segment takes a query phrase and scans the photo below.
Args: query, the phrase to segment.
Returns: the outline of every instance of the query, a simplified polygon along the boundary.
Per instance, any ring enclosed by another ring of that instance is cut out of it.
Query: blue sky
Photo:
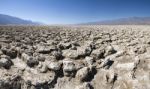
[[[69,24],[80,23],[97,21],[113,19],[125,17],[142,16],[140,17],[150,16],[150,0],[0,0],[0,14],[5,14],[14,16],[29,20],[31,20],[45,23],[50,24]]]

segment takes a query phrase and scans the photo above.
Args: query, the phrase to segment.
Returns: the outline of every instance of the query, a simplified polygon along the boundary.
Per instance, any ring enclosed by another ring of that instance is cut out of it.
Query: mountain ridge
[[[82,25],[150,25],[150,17],[127,17],[125,18],[121,18],[110,20],[96,21],[94,22],[82,23]]]
[[[28,20],[26,20],[13,16],[2,14],[0,14],[0,25],[39,25],[42,23],[35,22]]]
[[[131,17],[121,18],[110,20],[97,21],[93,22],[81,23],[77,25],[150,25],[150,16],[148,17],[138,17],[134,16],[136,17]],[[38,22],[34,22],[30,20],[27,20],[23,19],[13,16],[2,14],[0,14],[0,25],[43,25],[43,23]]]

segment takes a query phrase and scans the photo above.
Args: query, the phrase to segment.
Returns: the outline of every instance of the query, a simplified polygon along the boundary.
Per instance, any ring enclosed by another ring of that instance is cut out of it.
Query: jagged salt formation
[[[149,32],[150,26],[97,26],[93,26],[32,26],[1,26],[0,29],[0,89],[149,89],[150,87],[150,55],[150,38],[150,30]]]

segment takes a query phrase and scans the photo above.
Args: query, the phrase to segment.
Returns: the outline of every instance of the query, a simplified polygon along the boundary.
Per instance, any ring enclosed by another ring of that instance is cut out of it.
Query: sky
[[[0,14],[4,14],[13,16],[28,20],[30,20],[44,23],[49,24],[74,24],[81,23],[98,21],[115,19],[119,18],[130,17],[136,17],[134,16],[141,17],[145,17],[150,16],[150,0],[0,0]]]

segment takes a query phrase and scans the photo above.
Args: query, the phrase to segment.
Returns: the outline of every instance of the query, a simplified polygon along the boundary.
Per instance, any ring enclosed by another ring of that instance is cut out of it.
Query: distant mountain
[[[35,22],[34,22],[27,20],[22,19],[15,17],[7,15],[1,14],[0,15],[0,25],[38,25],[41,23]]]
[[[82,24],[88,25],[86,24],[91,25],[150,25],[150,17],[131,17],[127,18],[123,18],[111,20],[100,21],[94,22],[84,23]]]

